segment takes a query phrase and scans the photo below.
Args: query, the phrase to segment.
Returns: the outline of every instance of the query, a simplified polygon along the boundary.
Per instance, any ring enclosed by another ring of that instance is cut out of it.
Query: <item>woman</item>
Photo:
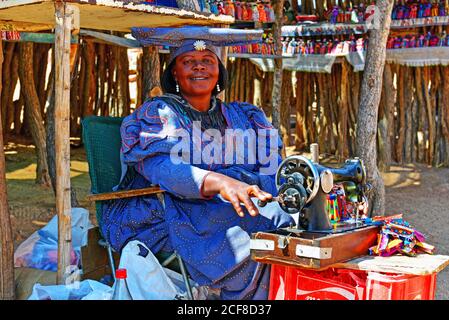
[[[268,201],[276,191],[273,172],[269,175],[260,173],[263,167],[259,158],[251,162],[250,145],[246,145],[243,154],[229,156],[225,140],[230,129],[242,129],[241,132],[268,130],[273,129],[261,110],[247,103],[223,103],[215,96],[226,87],[227,75],[218,53],[217,46],[200,32],[204,39],[191,39],[177,29],[174,33],[181,41],[172,52],[169,64],[162,77],[163,96],[148,100],[132,114],[124,119],[121,129],[122,141],[122,157],[129,169],[120,185],[122,189],[142,188],[157,183],[165,192],[161,203],[155,195],[116,200],[105,204],[102,227],[102,232],[116,250],[120,250],[129,240],[140,240],[154,252],[175,250],[181,255],[192,278],[200,285],[205,285],[221,290],[221,299],[267,299],[269,279],[269,267],[250,260],[249,239],[252,232],[271,230],[292,224],[294,220],[277,206],[268,210],[259,208],[250,198]],[[209,158],[194,159],[198,154],[205,155],[204,150],[211,146],[203,140],[199,141],[194,137],[197,131],[204,135],[210,131],[219,144]],[[180,143],[186,136],[188,142],[181,159],[177,158]],[[280,160],[279,153],[280,141],[276,136],[276,165]],[[267,143],[263,152],[273,152]],[[134,32],[134,36],[140,40],[143,34]],[[258,139],[258,148],[263,144]],[[229,34],[226,38],[229,44]]]

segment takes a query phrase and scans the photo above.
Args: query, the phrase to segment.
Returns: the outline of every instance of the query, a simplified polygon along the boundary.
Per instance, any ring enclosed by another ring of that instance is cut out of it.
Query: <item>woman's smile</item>
[[[219,64],[217,56],[212,52],[208,50],[204,50],[202,51],[193,51],[187,52],[176,57],[175,64],[173,67],[173,75],[183,96],[193,105],[199,109],[205,109],[209,104],[212,93],[218,83],[219,75]],[[196,105],[199,97],[203,102],[204,106]],[[196,96],[195,102],[191,99]]]

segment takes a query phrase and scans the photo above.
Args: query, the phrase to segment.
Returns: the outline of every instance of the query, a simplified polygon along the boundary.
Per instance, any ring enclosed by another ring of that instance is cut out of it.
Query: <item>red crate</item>
[[[329,269],[321,272],[273,264],[271,271],[269,297],[270,300],[411,300],[415,299],[426,300],[433,300],[435,293],[436,273],[422,276],[398,274],[384,274],[376,272],[368,272],[356,270],[342,269]]]
[[[417,275],[394,274],[384,274],[373,272],[369,272],[367,277],[366,290],[366,300],[433,300],[435,296],[436,284],[436,273],[428,275],[416,276]]]

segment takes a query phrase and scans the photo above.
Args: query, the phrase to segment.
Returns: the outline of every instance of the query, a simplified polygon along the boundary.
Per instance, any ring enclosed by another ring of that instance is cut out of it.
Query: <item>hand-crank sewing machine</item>
[[[287,158],[280,164],[276,176],[276,184],[279,194],[273,200],[278,202],[281,208],[289,214],[299,214],[298,227],[308,231],[330,233],[342,232],[364,226],[365,225],[358,219],[366,213],[368,202],[366,195],[372,187],[366,181],[366,173],[362,160],[356,158],[346,160],[345,165],[339,168],[330,168],[318,164],[301,155],[294,155]],[[331,224],[329,201],[336,200],[337,194],[328,195],[335,189],[335,183],[340,183],[344,193],[339,196],[345,196],[344,203],[339,203],[346,208],[331,208],[335,210],[344,211],[346,216],[351,215],[351,219]],[[352,203],[351,212],[345,212],[348,210],[346,200]],[[261,207],[265,206],[266,202],[258,201]]]
[[[280,165],[276,174],[276,184],[278,191],[278,196],[273,198],[270,202],[275,201],[286,212],[290,214],[297,214],[297,225],[268,232],[259,232],[252,235],[251,244],[251,253],[254,260],[267,263],[276,263],[320,269],[330,265],[357,257],[368,253],[368,248],[374,244],[377,238],[378,228],[365,223],[363,217],[367,214],[368,204],[367,195],[372,188],[367,181],[365,168],[361,159],[355,158],[346,160],[343,166],[335,168],[327,167],[300,155],[293,155],[285,159]],[[268,203],[259,201],[259,206],[264,207]]]

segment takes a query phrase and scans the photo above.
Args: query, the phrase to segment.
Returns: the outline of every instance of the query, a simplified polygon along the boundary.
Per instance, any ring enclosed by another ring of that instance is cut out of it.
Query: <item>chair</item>
[[[102,220],[102,201],[152,194],[162,193],[163,191],[157,187],[153,187],[142,189],[118,191],[113,192],[113,187],[120,183],[121,173],[120,151],[121,143],[120,128],[123,118],[116,117],[88,116],[82,120],[82,136],[87,158],[91,183],[91,193],[87,199],[95,202],[97,221],[100,227]],[[176,251],[172,253],[159,253],[155,255],[163,266],[181,273],[187,289],[188,298],[193,300],[192,290],[184,262]],[[101,233],[101,228],[99,228],[101,237],[99,244],[107,249],[109,261],[113,276],[115,281],[115,267],[112,253],[113,249]],[[177,265],[175,259],[177,259]]]

